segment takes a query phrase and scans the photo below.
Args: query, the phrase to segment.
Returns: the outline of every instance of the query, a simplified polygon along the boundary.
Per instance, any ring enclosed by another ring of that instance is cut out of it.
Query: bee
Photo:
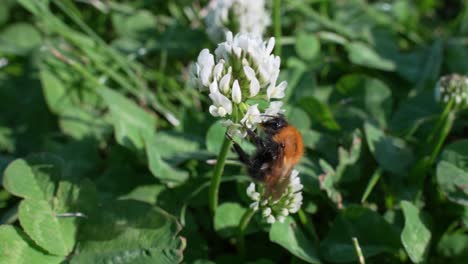
[[[265,183],[267,196],[271,196],[274,200],[279,199],[288,185],[290,175],[294,167],[300,160],[304,152],[304,148],[302,136],[298,130],[287,122],[284,116],[280,114],[277,116],[268,116],[272,118],[260,123],[266,136],[261,137],[251,130],[246,128],[248,136],[256,147],[255,153],[251,156],[247,153],[228,135],[233,144],[233,148],[238,155],[240,160],[247,168],[249,175],[254,179]]]

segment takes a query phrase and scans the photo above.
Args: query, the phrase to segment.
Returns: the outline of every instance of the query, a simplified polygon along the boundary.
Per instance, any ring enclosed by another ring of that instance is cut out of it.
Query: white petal
[[[249,206],[252,210],[257,211],[259,208],[259,202],[254,202],[249,205]]]
[[[255,71],[249,66],[247,65],[243,67],[244,72],[248,80],[253,80],[251,79],[256,78],[255,75]]]
[[[282,215],[281,215],[277,217],[278,222],[283,223],[284,223],[285,219],[286,218]]]
[[[217,82],[212,82],[209,86],[210,93],[216,94],[214,93],[219,93],[218,85]]]
[[[231,78],[231,73],[228,73],[222,77],[219,83],[219,89],[220,89],[222,93],[227,94],[229,91],[229,85]]]
[[[210,80],[212,75],[212,67],[202,67],[200,71],[200,80],[202,84],[202,85],[207,86],[211,85],[210,84]]]
[[[226,109],[223,107],[218,107],[218,113],[220,117],[224,117],[227,113]]]
[[[303,185],[301,184],[297,184],[293,186],[292,190],[293,192],[297,192],[303,189]]]
[[[290,179],[290,183],[292,186],[301,184],[300,179],[299,177],[292,178],[292,176]]]
[[[239,47],[234,47],[233,45],[232,49],[237,58],[240,58],[241,56],[242,49]]]
[[[292,169],[291,176],[289,177],[294,178],[298,177],[299,173],[299,171],[295,169],[293,171]]]
[[[218,114],[218,108],[215,106],[214,105],[210,105],[209,110],[210,114],[215,117],[216,117],[220,116]]]
[[[266,220],[267,222],[267,223],[271,224],[275,223],[276,220],[274,216],[273,215],[269,215]]]
[[[266,53],[269,54],[273,51],[275,44],[275,38],[273,37],[271,37],[268,42],[266,49]]]
[[[255,183],[251,182],[246,191],[248,196],[251,197],[251,196],[255,191],[255,185],[256,187]],[[231,122],[232,124],[232,121]]]
[[[224,61],[222,60],[214,67],[213,74],[214,78],[217,80],[219,80],[221,77],[224,66]]]
[[[262,216],[266,218],[267,217],[270,215],[271,215],[271,208],[268,207],[264,209],[262,213]]]
[[[202,67],[209,66],[214,66],[214,56],[210,53],[208,49],[203,49],[200,53],[197,59],[197,63]]]
[[[233,40],[233,33],[231,31],[227,31],[226,34],[226,41],[228,42],[232,42]]]
[[[268,98],[272,98],[281,99],[285,96],[284,90],[285,90],[287,86],[287,82],[283,81],[278,86],[270,85],[267,90],[267,94]]]
[[[285,111],[280,108],[283,106],[283,102],[279,101],[272,101],[269,106],[265,111],[265,115],[273,116],[277,116],[279,113],[283,113]]]
[[[241,90],[239,84],[237,80],[235,80],[233,84],[232,91],[232,100],[234,103],[239,104],[241,102],[242,98]]]
[[[250,97],[254,97],[255,96],[259,93],[260,89],[260,84],[258,80],[254,77],[255,78],[251,79],[249,90],[250,90]]]
[[[210,89],[211,93],[209,95],[215,106],[219,107],[218,108],[222,107],[224,109],[220,110],[219,108],[218,113],[220,116],[224,116],[226,114],[231,114],[232,112],[232,102],[225,96],[218,91],[216,86],[214,85],[210,85]]]
[[[261,117],[260,112],[258,109],[258,104],[256,104],[249,107],[245,115],[241,120],[241,123],[245,124],[248,128],[251,128],[255,126],[256,124],[261,122]]]
[[[258,192],[254,192],[251,196],[252,199],[256,201],[259,201],[260,199],[260,194]]]

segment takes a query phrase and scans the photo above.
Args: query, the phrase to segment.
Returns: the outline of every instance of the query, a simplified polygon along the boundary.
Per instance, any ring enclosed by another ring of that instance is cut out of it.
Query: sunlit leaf
[[[309,240],[301,229],[297,224],[292,218],[288,217],[284,223],[277,222],[272,225],[269,236],[271,241],[276,243],[280,245],[286,249],[292,254],[297,257],[309,263],[321,263],[316,246]]]
[[[405,219],[405,225],[403,230],[401,234],[401,239],[402,243],[405,248],[407,253],[410,258],[414,263],[418,263],[423,262],[427,255],[429,249],[429,245],[431,237],[431,233],[426,223],[424,222],[420,212],[414,205],[407,201],[403,201],[401,204],[403,212]]]
[[[64,256],[54,256],[47,253],[37,247],[32,240],[28,238],[26,234],[17,228],[9,225],[2,225],[0,228],[0,264],[9,264],[13,263],[18,264],[43,263],[60,263],[64,260]]]

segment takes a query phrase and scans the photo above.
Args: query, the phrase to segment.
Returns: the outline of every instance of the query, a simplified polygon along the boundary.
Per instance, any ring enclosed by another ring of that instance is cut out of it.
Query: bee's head
[[[285,118],[282,114],[277,115],[279,116],[271,116],[273,117],[269,119],[261,123],[261,124],[265,131],[265,133],[270,134],[272,135],[277,133],[281,129],[287,126],[288,126],[288,124]]]

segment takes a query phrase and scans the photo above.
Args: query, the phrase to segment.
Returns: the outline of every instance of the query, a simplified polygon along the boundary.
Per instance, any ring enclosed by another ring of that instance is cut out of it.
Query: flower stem
[[[410,173],[409,180],[418,185],[420,185],[423,183],[425,175],[428,169],[434,162],[445,140],[450,132],[452,128],[455,115],[453,111],[453,100],[451,100],[445,107],[443,112],[440,115],[437,121],[429,135],[426,140],[426,144],[427,148],[424,152],[424,156],[417,162]]]
[[[443,124],[444,121],[447,117],[450,112],[451,112],[454,101],[452,100],[450,100],[446,105],[443,111],[440,115],[438,119],[431,132],[426,140],[427,145],[431,145],[432,141],[433,141],[436,134],[440,128]]]
[[[280,12],[281,0],[274,0],[274,5],[273,9],[274,15],[273,20],[274,18],[274,32],[275,40],[277,44],[275,46],[275,52],[274,52],[277,56],[281,57],[281,50],[282,46],[281,39],[282,32],[281,31],[281,16]]]
[[[354,247],[355,247],[356,253],[358,257],[358,259],[360,264],[365,264],[365,259],[362,253],[362,251],[358,241],[356,237],[353,237],[352,239]]]
[[[454,112],[449,112],[447,116],[442,125],[440,133],[437,139],[436,138],[436,143],[434,148],[430,156],[429,164],[432,165],[440,151],[441,148],[445,140],[450,132],[452,128],[455,117],[455,116]]]
[[[309,222],[309,221],[306,214],[305,213],[301,208],[298,212],[298,217],[303,227],[312,237],[313,238],[315,243],[318,243],[319,241],[316,231],[314,227],[313,223]]]
[[[218,200],[219,188],[222,176],[224,169],[225,162],[231,145],[231,142],[225,135],[218,157],[215,167],[213,176],[211,182],[209,194],[209,201],[210,209],[213,214],[218,206]]]
[[[251,219],[255,213],[255,211],[249,208],[243,215],[239,224],[238,231],[238,251],[240,256],[244,257],[245,255],[245,240],[244,238],[247,227],[250,222]]]

